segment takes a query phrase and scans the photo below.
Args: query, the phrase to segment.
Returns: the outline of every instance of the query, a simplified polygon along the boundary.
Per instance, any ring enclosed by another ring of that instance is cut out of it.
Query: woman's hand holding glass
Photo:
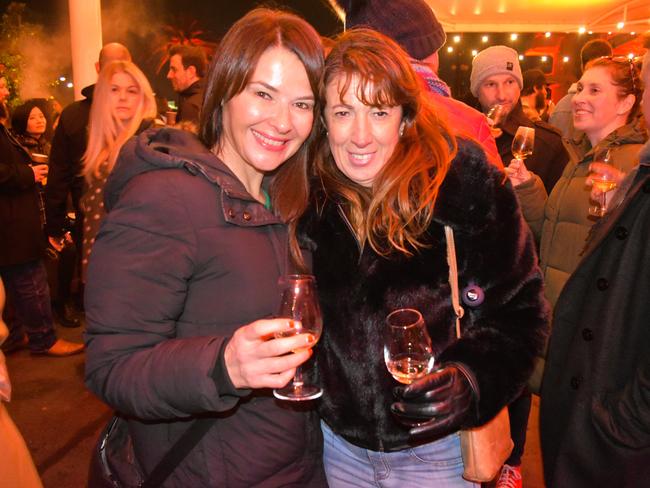
[[[285,318],[259,320],[237,329],[224,350],[224,358],[228,374],[235,388],[280,388],[286,385],[293,377],[298,366],[306,361],[312,355],[311,348],[317,341],[313,334],[307,333],[274,339],[275,335],[292,327],[292,321]]]

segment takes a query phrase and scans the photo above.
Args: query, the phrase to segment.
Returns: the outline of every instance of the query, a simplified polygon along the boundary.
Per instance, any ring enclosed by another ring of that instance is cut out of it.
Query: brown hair
[[[605,56],[593,60],[587,63],[585,67],[585,71],[594,68],[601,67],[606,69],[612,78],[612,83],[618,87],[618,94],[620,100],[630,95],[635,95],[635,101],[627,117],[626,123],[629,123],[637,117],[640,107],[643,91],[643,85],[638,68],[632,60],[626,57],[617,57]]]
[[[371,189],[364,188],[347,178],[337,167],[331,153],[326,135],[322,132],[318,143],[314,169],[326,193],[337,196],[345,202],[344,208],[359,242],[368,242],[378,254],[387,255],[395,251],[408,255],[425,245],[421,237],[427,230],[433,217],[436,198],[456,150],[455,138],[434,112],[419,78],[412,68],[407,54],[391,39],[371,29],[351,29],[339,36],[327,60],[319,92],[321,103],[325,111],[327,86],[333,82],[339,82],[339,94],[342,99],[354,78],[358,80],[357,97],[365,104],[371,106],[402,106],[404,130],[390,159],[376,176]]]
[[[205,75],[207,64],[207,58],[204,49],[198,46],[180,45],[174,45],[169,50],[169,56],[170,58],[175,55],[179,55],[184,69],[188,69],[191,65],[195,67],[197,77],[203,78]]]
[[[223,105],[245,89],[262,55],[268,48],[280,46],[295,54],[304,66],[312,91],[316,96],[323,65],[323,52],[320,37],[313,27],[303,19],[291,13],[263,8],[259,8],[251,11],[232,26],[219,45],[209,69],[200,122],[199,137],[207,147],[219,149],[223,132]],[[270,188],[274,211],[285,221],[295,220],[306,205],[308,195],[308,165],[312,158],[312,149],[316,136],[314,130],[296,153],[276,170]],[[314,120],[318,120],[320,114],[317,102],[314,111]]]

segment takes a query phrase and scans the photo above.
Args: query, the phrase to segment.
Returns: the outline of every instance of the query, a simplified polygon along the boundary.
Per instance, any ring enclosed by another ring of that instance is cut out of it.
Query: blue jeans
[[[396,452],[377,452],[355,446],[333,432],[325,423],[321,422],[324,439],[324,465],[328,483],[331,488],[345,488],[349,487],[368,488],[422,488],[426,487],[445,488],[478,488],[479,485],[462,479],[463,466],[460,447],[460,438],[458,434],[453,434],[434,442]]]
[[[29,340],[29,348],[33,353],[43,352],[50,348],[56,341],[46,271],[41,259],[24,264],[0,267],[0,276],[3,281],[8,300],[13,308],[13,319],[7,324],[10,332],[6,345],[22,341],[23,333],[27,333]]]

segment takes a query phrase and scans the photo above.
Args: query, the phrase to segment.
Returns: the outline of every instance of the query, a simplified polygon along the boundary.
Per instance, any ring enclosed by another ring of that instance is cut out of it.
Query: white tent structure
[[[426,0],[447,32],[578,32],[582,29],[596,33],[635,32],[639,34],[650,32],[650,0]]]

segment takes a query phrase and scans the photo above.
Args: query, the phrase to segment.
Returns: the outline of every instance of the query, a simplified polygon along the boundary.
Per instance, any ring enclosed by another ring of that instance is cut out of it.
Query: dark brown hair
[[[375,178],[371,189],[364,188],[347,178],[337,167],[331,153],[325,132],[321,133],[315,160],[315,168],[326,193],[337,196],[345,202],[345,209],[357,238],[361,243],[368,242],[377,253],[386,255],[396,251],[408,255],[425,245],[421,238],[428,228],[433,217],[435,201],[456,150],[455,139],[435,113],[419,78],[412,68],[407,54],[391,39],[371,29],[351,29],[338,37],[327,59],[319,93],[322,106],[326,110],[326,89],[331,82],[339,83],[339,96],[343,98],[353,80],[358,80],[357,98],[369,106],[402,106],[404,130],[393,153]]]
[[[219,148],[223,132],[223,105],[244,90],[252,75],[262,54],[271,47],[280,46],[295,54],[304,66],[313,94],[317,95],[319,82],[323,66],[323,52],[320,37],[313,27],[303,19],[291,13],[263,8],[259,8],[251,11],[232,26],[219,45],[209,69],[200,122],[199,137],[208,148]],[[276,170],[270,189],[274,210],[285,222],[295,219],[306,204],[308,196],[308,166],[312,158],[311,152],[315,137],[315,130],[311,134],[296,153]],[[318,119],[320,114],[317,102],[314,109],[314,120]]]
[[[181,59],[181,63],[186,70],[191,66],[195,66],[196,74],[199,78],[203,78],[205,76],[207,65],[207,58],[204,49],[197,46],[179,45],[175,45],[170,48],[169,53],[170,58],[175,55],[179,55]]]

